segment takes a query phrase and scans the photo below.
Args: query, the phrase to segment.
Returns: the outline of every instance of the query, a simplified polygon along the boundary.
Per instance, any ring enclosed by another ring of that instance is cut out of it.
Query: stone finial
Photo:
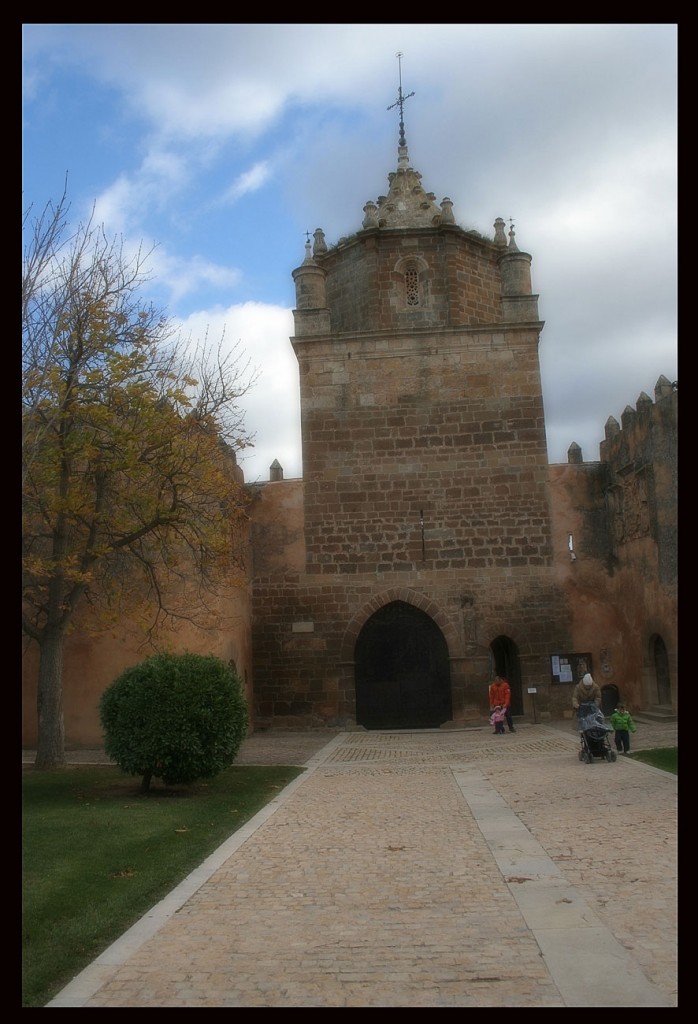
[[[449,197],[444,197],[440,205],[441,211],[441,223],[446,224],[455,224],[455,218],[453,212],[453,204]]]
[[[311,245],[308,237],[305,244],[305,255],[303,265],[314,263],[313,256],[311,250]]]
[[[407,146],[401,144],[398,148],[398,169],[402,169],[405,170],[410,169],[410,161]]]
[[[613,416],[609,416],[605,425],[605,438],[608,440],[620,432],[620,426],[617,420]]]
[[[494,244],[500,247],[506,247],[507,243],[505,232],[505,223],[503,219],[499,217],[495,221],[493,226],[495,230],[494,240]]]
[[[655,400],[659,400],[661,398],[666,397],[672,393],[674,389],[673,385],[664,375],[660,375],[656,383],[654,391],[655,395]]]
[[[576,442],[572,442],[569,447],[567,452],[569,464],[580,464],[583,462],[582,451],[581,447]]]
[[[281,465],[276,458],[270,466],[270,475],[269,477],[270,481],[278,481],[283,480],[283,469]]]
[[[627,404],[621,415],[621,421],[624,430],[633,424],[635,420],[636,412],[637,411]]]
[[[364,229],[372,228],[378,226],[378,209],[375,203],[368,201],[363,208],[364,214],[365,214],[362,225]]]
[[[508,250],[514,252],[518,252],[519,250],[515,240],[515,232],[512,224],[509,233],[509,239]]]
[[[314,231],[314,235],[313,256],[327,252],[328,247],[327,246],[323,230],[319,228]]]
[[[421,174],[410,167],[406,168],[398,167],[397,171],[388,174],[389,190],[388,196],[379,196],[377,201],[378,213],[378,228],[430,227],[442,222],[443,210],[437,204],[433,193],[426,192],[421,184]]]

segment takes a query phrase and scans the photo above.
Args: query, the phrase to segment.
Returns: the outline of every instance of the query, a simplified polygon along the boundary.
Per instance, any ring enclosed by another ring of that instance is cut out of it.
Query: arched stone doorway
[[[605,716],[610,716],[618,705],[619,699],[619,692],[618,687],[614,684],[607,684],[601,687],[601,710]]]
[[[508,637],[502,635],[495,638],[490,645],[494,663],[494,673],[508,680],[511,690],[511,703],[512,715],[523,715],[523,707],[521,674],[518,649],[515,643]]]
[[[447,643],[439,627],[425,612],[403,601],[392,601],[374,613],[365,623],[358,636],[355,651],[356,721],[368,729],[430,728],[439,726],[452,719],[450,672]]]
[[[652,637],[651,646],[654,670],[656,681],[657,705],[671,707],[672,704],[668,654],[663,640],[658,634]]]

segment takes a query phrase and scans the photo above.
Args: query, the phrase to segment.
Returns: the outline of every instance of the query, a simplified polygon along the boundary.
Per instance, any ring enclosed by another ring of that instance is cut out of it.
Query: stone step
[[[639,721],[645,720],[653,722],[664,722],[669,723],[677,721],[677,715],[670,706],[663,706],[657,705],[638,713],[633,716]]]

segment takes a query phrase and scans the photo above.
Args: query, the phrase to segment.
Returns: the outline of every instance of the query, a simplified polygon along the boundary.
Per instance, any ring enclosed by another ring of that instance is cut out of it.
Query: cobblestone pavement
[[[243,741],[235,764],[250,765],[277,764],[303,766],[312,756],[325,747],[329,740],[341,733],[340,728],[299,732],[282,730],[255,732]],[[632,749],[638,750],[677,745],[677,722],[658,723],[638,720],[638,732],[631,737]],[[111,763],[101,749],[70,750],[66,756],[70,764],[88,764]],[[569,721],[546,722],[545,728],[553,729],[576,739],[577,734],[573,722]],[[22,752],[23,764],[33,764],[36,752],[28,749]],[[473,737],[487,734],[489,729],[476,728],[466,730],[466,734]],[[527,730],[527,724],[520,727]]]
[[[255,735],[244,742],[239,763],[301,763],[308,769],[185,882],[62,991],[48,1006],[127,1007],[325,1006],[443,1007],[677,1006],[677,778],[627,758],[582,764],[571,723],[519,726],[515,734],[494,737],[489,728],[419,732]],[[639,724],[633,748],[676,744],[676,725]]]

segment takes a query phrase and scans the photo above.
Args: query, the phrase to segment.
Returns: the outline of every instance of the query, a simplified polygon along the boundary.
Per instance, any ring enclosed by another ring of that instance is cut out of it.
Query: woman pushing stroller
[[[578,711],[581,704],[593,702],[599,707],[601,703],[601,691],[599,686],[595,682],[590,673],[586,673],[581,680],[576,686],[572,695],[573,710]]]
[[[577,714],[580,743],[579,760],[592,764],[595,756],[610,761],[616,761],[616,753],[611,750],[607,732],[612,731],[611,726],[606,726],[604,715],[600,708],[601,700],[601,691],[590,674],[586,673],[573,691],[572,703]]]

